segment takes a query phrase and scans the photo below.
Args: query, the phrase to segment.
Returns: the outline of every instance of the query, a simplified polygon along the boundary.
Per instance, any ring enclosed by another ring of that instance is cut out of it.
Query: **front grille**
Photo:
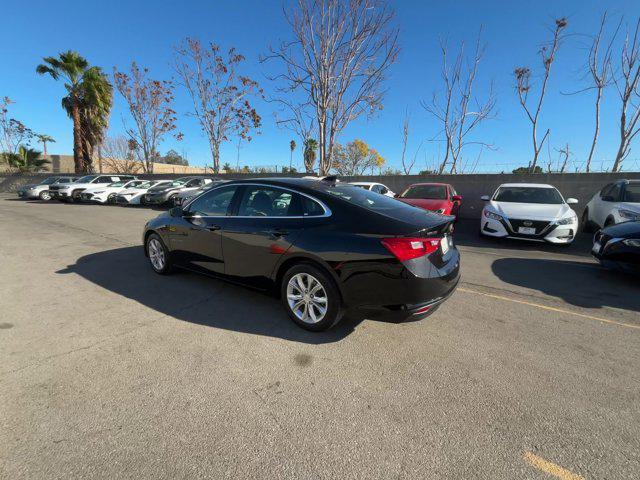
[[[519,219],[509,219],[509,222],[511,225],[514,233],[518,233],[520,227],[531,228],[535,228],[535,234],[538,235],[542,233],[550,224],[550,222],[546,221],[533,220]]]

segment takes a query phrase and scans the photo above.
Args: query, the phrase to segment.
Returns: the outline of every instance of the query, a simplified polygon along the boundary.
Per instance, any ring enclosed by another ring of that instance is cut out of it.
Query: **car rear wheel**
[[[107,197],[107,203],[112,204],[114,204],[116,200],[116,195],[114,192]]]
[[[322,331],[330,328],[340,320],[343,314],[342,300],[338,289],[330,277],[320,269],[310,264],[298,264],[289,269],[283,277],[281,288],[281,296],[282,302],[290,318],[298,325],[305,329],[312,331]]]
[[[154,271],[159,274],[169,274],[172,268],[169,252],[161,238],[156,234],[154,233],[149,235],[146,242],[146,248],[148,257],[151,265]]]
[[[48,190],[44,190],[39,193],[39,199],[44,201],[48,201],[51,200],[51,196]]]

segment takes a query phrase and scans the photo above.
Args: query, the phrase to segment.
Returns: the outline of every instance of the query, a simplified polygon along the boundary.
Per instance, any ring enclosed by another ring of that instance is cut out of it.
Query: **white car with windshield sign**
[[[144,196],[150,188],[166,184],[170,184],[172,180],[152,180],[150,181],[146,181],[133,187],[129,187],[120,191],[116,196],[115,203],[123,205],[137,205],[144,204]]]
[[[485,236],[547,242],[555,244],[568,244],[573,241],[578,230],[578,219],[576,213],[569,205],[578,203],[577,199],[573,198],[564,199],[558,190],[551,185],[527,183],[511,183],[500,185],[491,197],[483,195],[482,200],[487,202],[482,212],[480,226],[480,233]]]
[[[382,194],[391,197],[395,197],[395,193],[386,186],[382,184],[374,182],[350,182],[350,184],[373,192]]]

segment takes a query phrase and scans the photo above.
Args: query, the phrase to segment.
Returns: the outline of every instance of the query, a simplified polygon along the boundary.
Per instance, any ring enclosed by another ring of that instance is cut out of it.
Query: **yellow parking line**
[[[497,299],[530,306],[550,311],[567,314],[579,317],[601,322],[620,326],[635,329],[640,329],[640,325],[626,323],[580,313],[572,311],[548,306],[507,297],[478,291],[469,289],[460,286],[457,290]]]
[[[532,466],[537,469],[554,476],[562,480],[585,480],[583,476],[574,473],[566,469],[546,460],[543,458],[530,452],[525,452],[523,455],[524,460],[528,462]]]

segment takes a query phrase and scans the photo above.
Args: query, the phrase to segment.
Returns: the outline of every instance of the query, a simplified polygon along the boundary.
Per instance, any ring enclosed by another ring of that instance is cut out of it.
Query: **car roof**
[[[448,186],[450,185],[445,183],[431,182],[422,182],[420,183],[415,183],[410,185],[407,188],[415,186]]]
[[[497,188],[504,187],[517,187],[538,188],[557,188],[552,185],[548,184],[530,183],[505,183],[498,186],[500,187]]]

